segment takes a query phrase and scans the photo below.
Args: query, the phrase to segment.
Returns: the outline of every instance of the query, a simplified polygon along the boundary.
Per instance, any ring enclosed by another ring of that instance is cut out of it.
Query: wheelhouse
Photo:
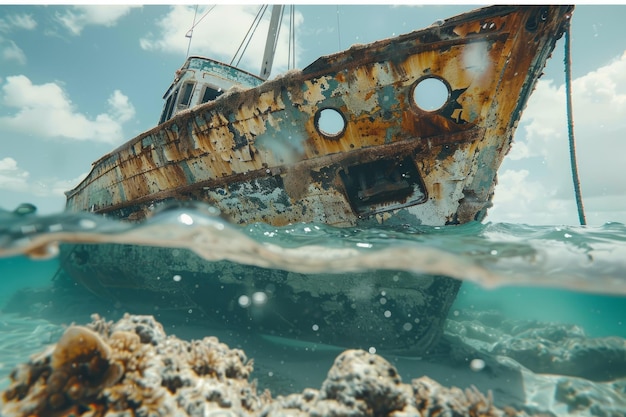
[[[179,112],[195,106],[215,100],[226,91],[233,87],[237,87],[246,89],[255,87],[265,82],[262,78],[235,67],[205,57],[193,56],[188,58],[182,67],[176,71],[176,77],[162,98],[165,100],[159,123],[160,124],[170,119]]]

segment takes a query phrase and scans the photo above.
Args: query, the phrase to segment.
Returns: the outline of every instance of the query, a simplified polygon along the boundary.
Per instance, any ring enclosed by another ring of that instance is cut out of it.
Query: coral
[[[117,323],[107,322],[95,315],[92,323],[86,326],[72,326],[67,329],[56,345],[31,358],[29,363],[18,366],[11,375],[12,384],[2,395],[2,415],[6,417],[39,416],[202,416],[212,415],[239,416],[426,416],[445,415],[486,417],[521,415],[511,410],[503,411],[495,407],[490,396],[485,396],[475,389],[463,391],[457,388],[446,388],[426,377],[414,380],[411,385],[403,383],[396,369],[380,356],[360,350],[347,350],[338,356],[319,390],[308,388],[301,393],[273,398],[268,391],[258,395],[255,382],[249,382],[253,364],[241,350],[229,348],[213,336],[189,342],[165,334],[162,326],[151,317],[127,315]]]
[[[448,388],[442,386],[435,381],[427,377],[423,377],[413,381],[412,386],[417,407],[423,416],[447,415],[490,416],[496,416],[502,414],[493,404],[493,400],[490,394],[486,397],[474,387],[471,389],[462,390],[456,387]]]
[[[86,327],[70,326],[54,347],[33,358],[29,364],[20,366],[11,374],[12,384],[3,394],[3,416],[48,415],[53,416],[88,415],[97,416],[112,412],[154,416],[185,415],[204,415],[210,409],[230,409],[237,414],[245,414],[242,410],[253,411],[261,407],[262,402],[256,395],[254,386],[247,382],[253,366],[242,351],[230,349],[215,338],[209,336],[203,340],[188,342],[166,336],[162,326],[150,316],[126,316],[115,324],[95,316],[93,322]]]
[[[320,399],[333,399],[345,404],[354,405],[368,415],[386,415],[393,411],[405,409],[410,402],[410,388],[403,384],[395,368],[380,356],[359,350],[348,350],[340,355],[335,362],[322,386]]]
[[[65,409],[77,409],[88,408],[92,400],[105,388],[117,382],[124,372],[119,363],[111,359],[111,349],[102,339],[100,335],[85,327],[73,326],[68,328],[53,349],[47,354],[34,359],[30,369],[22,368],[12,374],[12,379],[17,382],[5,395],[6,400],[19,399],[29,414],[55,414]],[[8,414],[13,411],[9,405],[3,412]]]

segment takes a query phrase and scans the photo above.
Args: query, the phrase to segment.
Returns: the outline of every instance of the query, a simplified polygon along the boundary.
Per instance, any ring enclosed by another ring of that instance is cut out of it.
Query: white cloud
[[[229,63],[243,40],[259,9],[260,5],[218,5],[203,18],[209,10],[209,6],[202,6],[198,8],[196,20],[197,24],[193,32],[190,54],[207,56]],[[156,23],[161,30],[157,35],[150,33],[140,39],[140,45],[143,49],[161,51],[173,53],[186,54],[190,38],[184,37],[192,26],[195,10],[194,6],[177,5],[172,7],[167,15]],[[270,11],[268,9],[258,27],[243,57],[240,66],[248,68],[250,72],[256,73],[260,70],[269,24]],[[275,57],[274,74],[283,71],[287,68],[289,47],[289,18],[285,10]],[[296,11],[294,21],[296,29],[304,21],[301,13]],[[301,48],[296,47],[296,52]]]
[[[26,30],[32,30],[36,28],[37,22],[33,19],[31,15],[24,14],[22,15],[14,15],[9,17],[9,21],[11,22],[14,27]]]
[[[47,197],[51,196],[64,197],[64,192],[74,187],[82,181],[88,174],[84,173],[75,178],[68,180],[62,180],[55,177],[47,176],[40,179],[32,179],[30,173],[19,167],[17,161],[10,157],[6,157],[0,160],[0,189],[19,191],[25,193],[30,193],[42,197]]]
[[[68,10],[63,13],[58,13],[56,17],[72,34],[79,35],[86,26],[91,25],[98,25],[108,27],[114,26],[118,20],[128,14],[132,8],[141,7],[140,5],[76,5],[70,10]]]
[[[57,213],[62,210],[65,204],[66,198],[64,193],[77,185],[87,176],[86,172],[75,178],[69,180],[65,180],[49,175],[39,178],[33,178],[29,172],[19,167],[17,161],[10,157],[6,157],[0,160],[0,208],[5,209],[12,209],[18,206],[19,204],[27,201],[36,205],[40,214],[53,213]]]
[[[575,214],[575,201],[560,199],[555,196],[555,190],[546,186],[544,181],[532,180],[529,171],[525,169],[517,170],[505,169],[499,173],[497,186],[494,198],[494,207],[489,210],[487,220],[498,222],[523,223],[535,225],[542,224],[571,224],[577,221]]]
[[[34,195],[45,197],[60,197],[65,201],[65,191],[72,189],[76,186],[89,174],[87,172],[69,180],[64,180],[53,177],[45,177],[29,184],[29,188]]]
[[[31,15],[25,14],[18,15],[14,14],[15,15],[9,15],[4,18],[0,18],[0,31],[8,32],[14,29],[32,30],[36,28],[37,22],[33,19]]]
[[[0,117],[0,127],[42,138],[64,138],[76,140],[90,140],[115,144],[123,141],[122,123],[131,119],[135,113],[134,107],[129,103],[128,98],[119,91],[115,90],[108,100],[109,112],[97,115],[93,120],[81,113],[77,112],[71,101],[61,87],[55,83],[47,83],[40,85],[35,85],[24,75],[7,77],[2,89],[4,105],[18,109],[16,113],[12,115]]]
[[[15,61],[20,64],[24,65],[26,62],[26,57],[23,51],[12,41],[8,41],[7,45],[0,47],[0,54],[3,60],[8,61]]]
[[[503,165],[498,185],[495,192],[494,206],[489,215],[489,220],[511,221],[515,218],[532,220],[523,222],[550,223],[578,223],[571,174],[565,106],[565,85],[557,85],[551,80],[540,80],[525,110],[511,153]],[[601,223],[608,221],[626,222],[626,188],[623,171],[626,158],[626,53],[610,63],[572,81],[575,138],[580,180],[587,217]],[[538,159],[542,161],[541,177],[533,176],[533,169],[519,170],[508,170],[514,160],[517,167],[522,163],[536,164]]]
[[[0,189],[17,190],[23,190],[26,186],[29,175],[29,173],[18,168],[17,162],[12,158],[6,157],[0,160]]]
[[[10,33],[15,29],[32,30],[37,26],[37,22],[33,19],[31,15],[25,14],[15,15],[9,15],[3,18],[0,18],[0,33]],[[23,65],[26,63],[26,56],[20,47],[12,40],[4,38],[0,35],[0,60],[5,61],[14,61]]]
[[[133,105],[129,101],[128,97],[123,94],[118,90],[115,90],[111,96],[108,100],[109,105],[111,113],[115,118],[121,122],[126,122],[132,119],[135,114],[135,110]]]

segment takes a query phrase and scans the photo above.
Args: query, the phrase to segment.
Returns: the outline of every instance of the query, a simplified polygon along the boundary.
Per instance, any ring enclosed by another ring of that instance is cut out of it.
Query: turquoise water
[[[54,302],[53,282],[59,277],[59,244],[70,243],[145,245],[169,248],[174,251],[185,247],[211,262],[226,260],[244,269],[259,267],[309,274],[332,274],[339,279],[346,274],[388,270],[453,277],[464,282],[449,312],[445,334],[452,340],[461,339],[475,348],[494,349],[495,344],[485,347],[486,333],[502,332],[501,338],[511,338],[503,329],[511,323],[539,328],[551,325],[579,329],[586,339],[626,338],[626,225],[610,222],[601,226],[538,226],[496,223],[473,223],[461,226],[431,227],[410,225],[389,227],[339,229],[319,224],[301,224],[279,227],[257,224],[242,227],[229,224],[208,207],[200,206],[195,208],[168,210],[138,225],[129,225],[86,213],[74,214],[60,213],[46,216],[0,211],[0,296],[2,335],[0,342],[0,373],[5,387],[8,382],[6,376],[14,365],[53,342],[59,328],[72,322],[85,323],[94,311],[110,319],[119,318],[126,308],[111,302],[77,303],[76,309],[67,308],[60,317],[37,316],[37,311],[46,311],[45,304]],[[264,334],[255,335],[225,326],[213,329],[200,327],[184,314],[178,316],[155,308],[154,316],[166,323],[166,331],[188,338],[214,334],[231,346],[243,348],[255,360],[256,376],[262,385],[277,393],[298,392],[306,386],[318,387],[334,357],[347,346],[328,346]],[[444,384],[494,389],[499,383],[475,372],[449,374],[445,358],[431,359],[416,368],[416,358],[409,353],[395,352],[389,357],[405,380],[427,372]],[[42,307],[20,304],[20,292],[34,290]],[[626,379],[626,361],[613,363],[607,358],[607,367],[624,365],[624,371],[611,376],[616,382]],[[482,329],[492,326],[480,336],[472,336],[467,328]],[[566,415],[594,415],[588,410],[570,411]],[[477,316],[492,318],[475,325],[469,325]],[[622,405],[613,401],[610,406],[619,415]],[[557,406],[546,404],[545,409],[559,415]],[[301,377],[292,375],[294,366],[302,368]],[[547,371],[524,374],[529,375],[553,375]],[[466,326],[462,333],[454,333],[460,326]],[[16,352],[15,343],[19,338],[20,350]],[[535,404],[527,410],[542,410]],[[500,401],[511,399],[504,393]],[[604,379],[598,383],[615,382]],[[626,359],[626,346],[622,353]]]

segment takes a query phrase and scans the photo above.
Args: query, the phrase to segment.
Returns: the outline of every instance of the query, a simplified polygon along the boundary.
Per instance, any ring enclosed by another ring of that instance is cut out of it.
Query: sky
[[[25,201],[36,205],[40,214],[58,213],[64,209],[64,191],[71,189],[88,173],[91,163],[126,141],[157,124],[163,104],[162,97],[189,52],[230,63],[261,5],[198,5],[127,5],[105,6],[75,5],[0,5],[0,209],[12,210]],[[572,68],[575,135],[582,194],[588,225],[601,225],[610,221],[626,223],[626,130],[626,5],[577,5],[572,22]],[[492,209],[488,212],[487,221],[545,225],[578,225],[569,156],[564,86],[563,39],[559,40],[518,126],[512,149],[501,166]],[[296,68],[303,68],[320,56],[343,50],[356,43],[362,44],[424,28],[437,20],[474,9],[474,5],[462,3],[450,5],[338,5],[324,4],[296,5],[293,13],[296,45]],[[269,20],[268,12],[238,65],[258,74]],[[289,14],[285,14],[272,78],[288,70]],[[191,43],[186,35],[195,23]]]

